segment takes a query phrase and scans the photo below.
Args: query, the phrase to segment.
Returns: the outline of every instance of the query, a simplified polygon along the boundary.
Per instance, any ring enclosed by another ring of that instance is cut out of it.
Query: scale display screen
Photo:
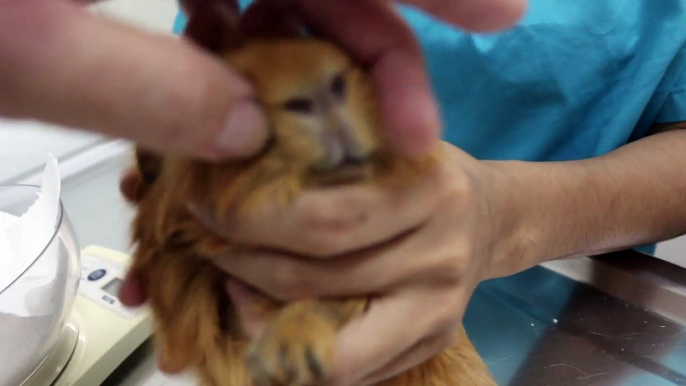
[[[118,278],[114,278],[101,288],[104,290],[104,291],[116,297],[118,293],[120,286],[121,288],[122,280]]]

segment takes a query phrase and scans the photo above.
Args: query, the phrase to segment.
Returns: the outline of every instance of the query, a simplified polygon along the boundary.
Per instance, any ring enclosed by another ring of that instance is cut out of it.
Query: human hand
[[[153,35],[93,15],[78,7],[96,0],[1,0],[0,8],[0,115],[13,118],[37,119],[132,140],[142,146],[164,152],[178,152],[212,160],[250,155],[262,146],[267,136],[263,118],[257,105],[253,103],[250,85],[216,59],[185,39]],[[408,29],[390,9],[389,2],[367,1],[333,1],[293,0],[288,7],[300,9],[303,16],[322,33],[340,42],[357,57],[373,67],[390,136],[404,150],[421,152],[438,138],[438,118],[416,45]],[[459,1],[455,2],[416,0],[411,2],[442,15],[448,20],[472,29],[498,29],[510,25],[520,16],[524,0]],[[183,0],[183,5],[193,20],[206,9],[225,3],[228,9],[236,9],[234,0]],[[216,24],[200,22],[202,28],[217,28]],[[368,28],[358,28],[361,22]]]
[[[373,384],[389,378],[414,366],[443,350],[456,341],[465,307],[476,285],[482,280],[512,269],[513,264],[507,263],[519,249],[517,210],[509,205],[510,182],[493,167],[474,159],[455,147],[446,144],[445,160],[438,169],[412,184],[385,188],[365,186],[355,186],[306,192],[290,206],[266,206],[239,222],[228,219],[214,219],[201,208],[194,208],[198,219],[208,228],[232,242],[262,246],[261,250],[214,257],[214,263],[235,279],[228,287],[248,335],[256,337],[267,322],[251,312],[258,297],[266,295],[277,300],[290,301],[325,297],[374,296],[369,310],[341,330],[336,343],[335,364],[326,383],[333,385]],[[251,291],[240,283],[246,283],[260,292]]]
[[[82,6],[95,1],[61,0],[0,0],[0,107],[0,115],[15,118],[37,119],[133,140],[145,147],[167,152],[181,152],[210,159],[246,155],[260,148],[265,136],[261,114],[253,104],[250,85],[195,45],[175,37],[151,34],[99,17],[86,11]],[[200,3],[190,0],[186,3]]]

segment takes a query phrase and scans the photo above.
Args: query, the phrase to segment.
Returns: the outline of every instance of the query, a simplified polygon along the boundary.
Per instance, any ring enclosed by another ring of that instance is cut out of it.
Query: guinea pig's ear
[[[196,10],[189,14],[187,27],[183,34],[192,41],[211,53],[218,55],[223,55],[237,48],[241,45],[242,39],[240,28],[240,20],[237,10],[223,3],[215,3]]]
[[[142,198],[144,188],[141,173],[135,168],[130,168],[121,178],[119,187],[120,191],[126,202],[133,204],[137,204]]]
[[[298,38],[304,35],[305,26],[300,21],[295,14],[284,7],[281,1],[275,1],[257,0],[246,10],[242,18],[241,25],[241,31],[246,38]]]
[[[154,153],[138,148],[137,148],[135,153],[136,161],[138,169],[142,176],[143,182],[147,185],[152,185],[157,179],[162,172],[163,162],[162,157]]]

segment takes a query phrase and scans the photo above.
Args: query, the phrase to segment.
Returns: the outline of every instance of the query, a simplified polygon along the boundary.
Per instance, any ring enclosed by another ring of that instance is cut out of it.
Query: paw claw
[[[247,365],[249,373],[251,374],[254,382],[257,386],[271,386],[271,380],[269,379],[268,372],[263,368],[262,363],[259,357],[255,353],[250,353],[247,358]]]
[[[310,372],[313,376],[315,380],[323,380],[326,376],[326,369],[319,360],[310,346],[306,348],[305,356],[308,368]]]
[[[314,327],[303,322],[301,318],[290,323],[286,321],[278,321],[268,328],[252,347],[248,356],[248,369],[254,380],[261,386],[265,384],[259,381],[270,380],[279,386],[302,386],[319,383],[325,379],[332,359],[335,331],[327,324],[313,321]]]

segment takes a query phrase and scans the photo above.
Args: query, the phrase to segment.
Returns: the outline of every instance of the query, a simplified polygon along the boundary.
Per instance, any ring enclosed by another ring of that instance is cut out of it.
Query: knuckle
[[[444,333],[438,335],[433,343],[436,351],[441,351],[446,349],[454,344],[460,339],[460,328],[457,322],[450,326],[446,329]]]
[[[472,177],[467,173],[461,170],[456,170],[451,172],[450,176],[442,179],[443,202],[447,204],[450,207],[459,209],[469,207],[476,198],[474,182]]]
[[[463,256],[468,256],[469,254],[465,251],[458,252],[454,252],[440,255],[439,256],[433,266],[432,272],[435,276],[443,281],[453,285],[461,282],[468,273],[468,267]]]
[[[444,332],[437,334],[427,340],[426,344],[429,351],[428,354],[433,355],[446,349],[453,345],[457,338],[457,334],[452,331],[456,328],[447,328]]]
[[[459,320],[461,313],[461,303],[455,299],[456,297],[451,292],[450,297],[446,297],[442,303],[443,306],[436,310],[436,312],[432,315],[428,321],[428,330],[433,332],[442,331],[448,331],[454,329],[459,324]]]
[[[386,36],[388,40],[384,46],[411,53],[416,58],[421,52],[421,47],[412,29],[398,17],[386,20],[391,24],[386,26],[386,31],[393,31]]]
[[[419,44],[411,29],[405,26],[404,26],[398,30],[394,40],[391,46],[402,49],[410,54],[414,57],[418,57],[421,53],[421,49]]]

